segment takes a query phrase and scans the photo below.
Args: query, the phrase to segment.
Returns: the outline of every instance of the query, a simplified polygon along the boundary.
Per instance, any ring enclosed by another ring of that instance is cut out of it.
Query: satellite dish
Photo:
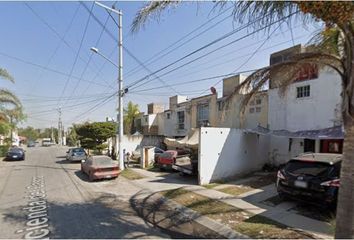
[[[211,87],[210,90],[213,95],[215,95],[217,93],[215,87]]]

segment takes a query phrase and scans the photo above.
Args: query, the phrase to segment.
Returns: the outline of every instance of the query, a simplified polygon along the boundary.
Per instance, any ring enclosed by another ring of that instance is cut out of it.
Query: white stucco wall
[[[284,164],[292,158],[299,155],[299,154],[304,152],[304,139],[292,139],[291,146],[289,152],[289,138],[286,137],[270,136],[270,148],[269,159],[269,163],[276,165]]]
[[[191,112],[187,111],[188,106],[184,105],[180,105],[182,106],[177,106],[174,110],[168,111],[165,112],[163,117],[164,127],[163,135],[168,137],[181,136],[186,136],[191,128],[191,118],[190,113]],[[184,111],[184,129],[179,129],[177,128],[178,124],[178,114],[176,113],[180,111]],[[170,119],[166,118],[168,113],[170,114]]]
[[[263,136],[255,134],[245,134],[241,129],[223,128],[201,128],[200,132],[199,153],[199,163],[198,167],[199,173],[199,184],[207,184],[211,182],[234,177],[234,176],[246,174],[252,171],[260,169],[268,160],[269,142],[269,136]]]
[[[336,109],[340,109],[341,99],[341,81],[339,75],[328,69],[322,69],[317,79],[299,82],[292,84],[289,88],[284,98],[280,97],[278,89],[269,89],[269,112],[268,116],[270,129],[275,130],[279,130],[283,129],[291,131],[321,129],[331,127],[333,127],[335,120],[338,120],[338,113],[336,113]],[[310,85],[310,97],[297,99],[296,96],[297,87],[305,85]]]

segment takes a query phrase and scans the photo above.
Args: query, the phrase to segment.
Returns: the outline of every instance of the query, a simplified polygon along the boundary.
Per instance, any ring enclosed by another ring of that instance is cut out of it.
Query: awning
[[[253,133],[263,135],[267,135],[269,134],[275,136],[291,138],[312,139],[344,139],[344,132],[342,126],[336,126],[334,127],[315,130],[304,130],[292,132],[293,131],[283,130],[269,130],[269,129],[258,126],[257,128],[251,129],[245,129],[244,132],[249,133]]]
[[[172,138],[166,138],[165,137],[164,142],[168,147],[177,148],[182,148],[186,147],[196,149],[198,149],[199,143],[199,129],[191,129],[188,134],[188,135],[184,137],[185,138],[179,140]]]

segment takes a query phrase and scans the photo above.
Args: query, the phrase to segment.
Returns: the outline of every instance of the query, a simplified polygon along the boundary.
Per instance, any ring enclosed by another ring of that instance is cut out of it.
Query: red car
[[[172,165],[175,163],[178,152],[175,150],[168,150],[160,154],[157,160],[157,164],[160,169],[172,169]]]
[[[107,156],[91,156],[86,159],[87,160],[82,160],[81,165],[81,171],[89,176],[89,180],[92,181],[99,179],[107,179],[119,177],[118,176],[120,172],[119,169],[118,164],[109,157]]]

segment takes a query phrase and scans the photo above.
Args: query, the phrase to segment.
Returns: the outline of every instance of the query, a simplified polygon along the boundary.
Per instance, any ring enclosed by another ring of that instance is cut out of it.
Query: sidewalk
[[[291,210],[295,206],[295,203],[289,202],[283,202],[276,206],[270,206],[264,203],[264,200],[266,200],[277,195],[274,184],[250,191],[236,196],[216,190],[221,188],[245,182],[242,180],[214,187],[214,189],[206,189],[205,187],[197,185],[196,182],[190,179],[182,177],[175,173],[173,173],[168,176],[159,176],[158,173],[151,172],[141,169],[133,169],[141,174],[146,176],[146,178],[134,181],[134,183],[139,185],[143,188],[148,189],[152,192],[156,192],[178,188],[182,187],[197,194],[225,203],[253,214],[257,214],[286,225],[292,228],[307,232],[313,235],[317,238],[334,238],[331,234],[329,223],[324,222],[300,215]]]

